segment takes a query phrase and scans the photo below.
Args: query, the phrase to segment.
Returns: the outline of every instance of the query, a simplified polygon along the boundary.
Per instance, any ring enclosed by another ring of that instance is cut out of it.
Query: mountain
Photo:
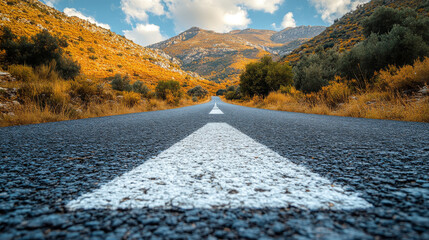
[[[316,36],[322,32],[327,28],[323,26],[298,26],[300,27],[288,28],[287,28],[272,35],[270,39],[274,42],[279,43],[285,43],[295,41],[304,38],[312,38]]]
[[[164,41],[149,46],[149,48],[155,49],[159,49],[180,60],[182,68],[186,70],[195,72],[211,80],[218,82],[227,80],[237,81],[239,74],[246,64],[257,60],[263,56],[269,54],[274,56],[287,54],[304,42],[323,31],[325,27],[318,26],[314,27],[310,26],[302,26],[295,28],[289,28],[279,32],[268,30],[247,29],[243,30],[235,30],[228,33],[219,33],[194,27],[176,36]]]
[[[174,79],[180,82],[188,88],[200,85],[208,89],[213,92],[218,88],[215,83],[205,80],[195,73],[191,72],[187,72],[181,69],[179,60],[171,57],[161,50],[145,48],[109,30],[97,26],[84,20],[74,17],[69,17],[53,8],[47,6],[36,0],[2,0],[0,3],[0,26],[8,26],[16,35],[29,37],[46,29],[53,35],[66,39],[68,43],[68,47],[63,50],[74,60],[78,61],[82,68],[83,73],[93,79],[102,79],[113,76],[118,73],[124,75],[129,75],[132,82],[138,80],[143,82],[151,88],[154,88],[158,81]]]
[[[329,49],[334,47],[338,47],[340,51],[348,50],[361,41],[365,39],[363,32],[362,23],[364,19],[372,14],[377,7],[384,6],[395,8],[414,8],[418,13],[427,15],[429,11],[429,1],[417,0],[373,0],[368,3],[358,6],[356,10],[348,13],[334,22],[334,24],[327,28],[321,33],[291,52],[290,54],[283,57],[282,61],[296,62],[298,60],[303,56],[313,53],[319,45],[325,49]]]

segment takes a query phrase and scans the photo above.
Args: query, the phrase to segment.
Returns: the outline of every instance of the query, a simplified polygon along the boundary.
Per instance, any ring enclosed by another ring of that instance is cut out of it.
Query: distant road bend
[[[231,105],[214,96],[211,102],[199,105],[170,110],[42,124],[1,128],[0,148],[0,239],[209,239],[375,239],[379,238],[408,239],[429,239],[429,124],[326,116],[264,110]]]

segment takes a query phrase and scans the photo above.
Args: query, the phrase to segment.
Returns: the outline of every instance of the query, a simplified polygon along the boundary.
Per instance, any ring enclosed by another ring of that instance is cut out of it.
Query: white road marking
[[[90,193],[85,194],[67,204],[69,209],[94,209],[142,208],[146,207],[155,208],[236,208],[240,207],[261,208],[269,207],[280,208],[291,206],[309,209],[328,209],[343,210],[372,207],[370,203],[359,197],[357,193],[346,190],[340,186],[335,186],[327,179],[301,166],[297,165],[249,137],[226,123],[209,123],[155,157],[148,160],[133,170],[118,177]]]
[[[224,114],[217,106],[216,102],[213,108],[209,114]]]

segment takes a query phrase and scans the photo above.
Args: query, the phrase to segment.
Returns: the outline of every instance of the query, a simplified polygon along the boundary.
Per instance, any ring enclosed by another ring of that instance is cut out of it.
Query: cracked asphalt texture
[[[0,239],[217,239],[285,239],[429,239],[429,124],[339,117],[273,111],[249,108],[223,103],[216,97],[210,103],[170,110],[33,125],[0,128]],[[375,207],[348,211],[334,210],[311,210],[292,207],[255,209],[245,208],[223,209],[174,209],[170,210],[156,209],[86,210],[69,211],[65,206],[69,201],[93,190],[141,164],[210,122],[225,122],[286,158],[344,187],[353,189]],[[208,115],[215,103],[223,111],[224,115]]]

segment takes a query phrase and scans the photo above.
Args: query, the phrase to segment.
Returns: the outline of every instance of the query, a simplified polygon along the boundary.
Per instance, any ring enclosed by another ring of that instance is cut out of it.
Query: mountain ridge
[[[216,91],[217,86],[213,83],[206,80],[197,74],[192,72],[182,70],[179,61],[159,49],[151,49],[143,47],[120,35],[79,18],[67,16],[63,13],[36,0],[0,0],[0,26],[10,27],[15,35],[29,37],[46,29],[52,34],[67,40],[69,46],[64,49],[66,54],[81,65],[83,73],[94,79],[105,79],[116,74],[128,75],[132,81],[140,80],[153,89],[158,81],[174,79],[180,82],[188,88],[201,85],[212,92]]]
[[[264,55],[271,55],[275,57],[286,54],[294,49],[314,35],[324,30],[323,26],[302,26],[295,28],[282,30],[278,32],[273,30],[253,29],[234,30],[226,33],[220,33],[195,27],[192,27],[185,31],[169,39],[147,46],[152,49],[159,49],[180,60],[182,68],[189,71],[193,71],[211,80],[218,82],[224,82],[228,79],[234,82],[238,81],[239,74],[246,64],[256,61]],[[274,39],[279,42],[272,41]]]

